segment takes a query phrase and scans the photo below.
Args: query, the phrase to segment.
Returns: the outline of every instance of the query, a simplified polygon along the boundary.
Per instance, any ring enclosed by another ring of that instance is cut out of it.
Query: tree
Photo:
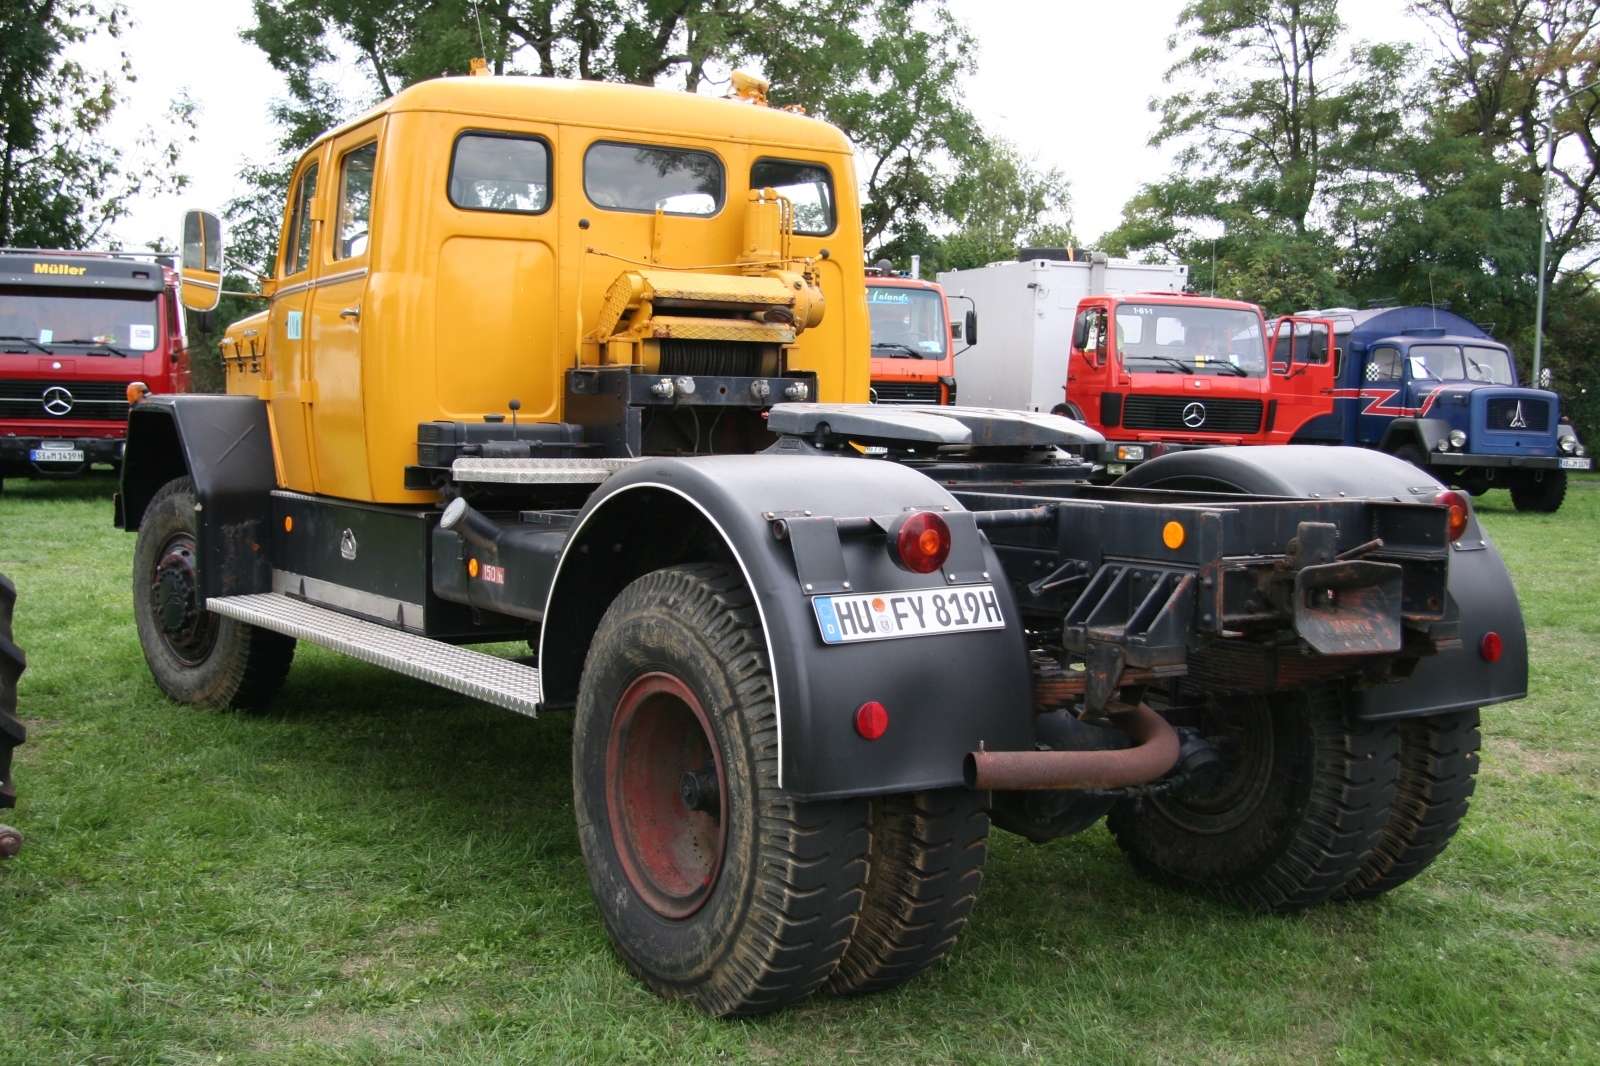
[[[181,190],[188,180],[176,170],[187,127],[192,127],[193,103],[182,96],[171,105],[167,135],[147,127],[129,151],[107,146],[100,136],[123,98],[119,87],[133,78],[126,56],[118,72],[91,71],[64,56],[67,50],[99,32],[118,38],[127,22],[127,10],[118,2],[99,4],[90,0],[12,0],[0,8],[0,245],[77,249],[109,239],[111,227],[128,213],[130,202],[142,193]]]
[[[1391,199],[1390,156],[1404,129],[1407,99],[1402,87],[1413,60],[1409,48],[1393,46],[1345,46],[1336,0],[1197,0],[1184,9],[1169,48],[1183,53],[1166,75],[1178,88],[1151,106],[1161,117],[1152,145],[1180,144],[1173,176],[1142,188],[1125,208],[1123,223],[1103,240],[1113,254],[1144,253],[1208,263],[1214,245],[1219,270],[1214,278],[1197,271],[1195,279],[1222,294],[1255,300],[1279,311],[1331,302],[1343,292],[1337,273],[1339,239],[1359,239],[1370,226],[1373,205]]]

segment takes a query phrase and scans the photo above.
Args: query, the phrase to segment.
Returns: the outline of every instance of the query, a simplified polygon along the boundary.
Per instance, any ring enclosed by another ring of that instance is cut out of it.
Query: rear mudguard
[[[905,466],[863,459],[755,455],[645,460],[605,482],[582,510],[556,570],[544,613],[540,653],[541,681],[547,705],[571,705],[577,698],[586,651],[607,607],[628,583],[653,570],[683,562],[720,561],[738,568],[756,598],[770,659],[779,731],[779,781],[786,790],[806,798],[874,794],[961,785],[965,753],[978,749],[1031,750],[1034,740],[1030,673],[1019,614],[995,553],[958,502],[936,483]],[[947,512],[956,542],[947,570],[924,576],[902,570],[888,557],[885,535],[851,536],[839,540],[851,593],[873,593],[987,583],[993,586],[1005,623],[1002,629],[826,645],[796,565],[795,540],[774,537],[774,518],[888,516],[912,508]],[[871,700],[888,709],[889,730],[878,740],[866,740],[855,731],[855,712]]]
[[[1410,717],[1444,713],[1526,697],[1527,691],[1527,639],[1516,591],[1501,556],[1474,514],[1451,554],[1448,590],[1459,611],[1461,646],[1422,658],[1407,681],[1355,689],[1351,694],[1352,714],[1363,719]],[[1377,498],[1427,503],[1446,486],[1409,463],[1373,450],[1341,447],[1289,446],[1199,450],[1165,455],[1141,464],[1116,483],[1123,486],[1226,492],[1268,496]],[[1488,632],[1500,635],[1504,652],[1496,663],[1486,662],[1479,648]]]
[[[196,524],[200,580],[204,597],[225,596],[271,591],[271,491],[277,487],[266,404],[253,396],[178,394],[147,396],[131,409],[121,483],[116,500],[116,525],[130,532],[137,531],[150,500],[168,481],[188,475],[193,479],[197,507],[205,517]]]

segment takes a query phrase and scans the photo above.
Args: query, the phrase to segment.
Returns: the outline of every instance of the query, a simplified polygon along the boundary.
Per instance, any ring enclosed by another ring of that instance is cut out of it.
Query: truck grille
[[[9,380],[0,380],[0,419],[30,419],[53,418],[114,422],[126,422],[129,411],[125,382]]]
[[[1260,430],[1263,407],[1261,400],[1198,398],[1186,396],[1158,396],[1134,394],[1127,397],[1124,404],[1122,426],[1131,429],[1242,434],[1253,434]]]
[[[871,385],[873,402],[882,404],[905,405],[937,405],[941,403],[942,395],[941,385],[937,382],[876,382]]]
[[[1549,402],[1541,400],[1513,398],[1490,399],[1486,406],[1486,428],[1497,430],[1523,430],[1542,433],[1548,431],[1550,419]]]

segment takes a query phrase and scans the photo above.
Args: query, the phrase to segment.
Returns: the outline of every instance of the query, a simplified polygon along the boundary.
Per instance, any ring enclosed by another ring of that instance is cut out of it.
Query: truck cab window
[[[289,246],[286,250],[284,274],[288,275],[304,271],[309,267],[312,230],[312,203],[316,195],[317,180],[319,165],[314,163],[303,174],[296,189],[294,212],[292,218]]]
[[[717,157],[707,152],[672,148],[599,142],[590,147],[584,157],[584,188],[592,204],[603,209],[653,213],[657,208],[670,215],[711,216],[721,208],[725,186],[723,167]]]
[[[1455,345],[1430,345],[1416,344],[1409,349],[1410,376],[1415,380],[1453,381],[1466,380],[1460,348]]]
[[[455,142],[448,184],[448,197],[454,206],[468,210],[535,214],[545,212],[550,206],[550,149],[540,138],[483,131],[476,131],[460,135]]]
[[[1497,347],[1469,346],[1463,348],[1466,380],[1503,385],[1513,384],[1509,354],[1506,350]]]
[[[365,253],[368,243],[374,171],[377,145],[373,142],[350,151],[343,156],[340,166],[340,181],[336,259],[348,259]]]
[[[937,291],[896,286],[876,286],[868,284],[867,300],[871,326],[871,345],[874,357],[942,359],[947,351],[946,338],[948,334],[943,297]]]
[[[791,201],[794,207],[794,233],[819,237],[831,233],[835,226],[835,209],[831,172],[822,164],[769,159],[760,159],[752,166],[749,185],[753,189],[771,188]]]
[[[1371,380],[1399,380],[1402,375],[1402,362],[1399,350],[1393,347],[1382,346],[1374,349],[1368,368],[1367,377]]]

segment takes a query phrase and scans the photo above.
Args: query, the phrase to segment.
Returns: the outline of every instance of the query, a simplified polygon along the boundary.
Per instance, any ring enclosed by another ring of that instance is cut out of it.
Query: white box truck
[[[1102,253],[1087,253],[1088,258],[1068,259],[1072,253],[1064,249],[1025,249],[1017,261],[995,262],[981,268],[940,272],[936,278],[949,297],[966,296],[983,311],[979,340],[960,353],[954,365],[961,405],[1047,412],[1064,400],[1072,325],[1079,300],[1098,293],[1181,292],[1189,282],[1186,264],[1147,264],[1108,258]]]

